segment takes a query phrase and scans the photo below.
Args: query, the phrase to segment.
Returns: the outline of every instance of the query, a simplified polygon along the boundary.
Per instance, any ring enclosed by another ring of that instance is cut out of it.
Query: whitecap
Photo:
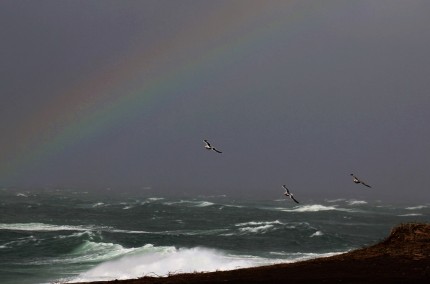
[[[321,236],[324,235],[322,231],[317,231],[310,236],[311,237]]]
[[[411,210],[417,210],[427,208],[427,206],[425,205],[418,205],[420,206],[407,207],[404,209]]]
[[[404,217],[417,216],[421,216],[424,214],[416,213],[409,213],[411,214],[407,214],[397,215],[400,217]]]
[[[164,198],[158,197],[150,197],[152,198],[147,198],[148,201],[155,201],[164,200]]]
[[[229,255],[223,252],[211,249],[197,247],[186,249],[178,249],[174,247],[155,247],[151,245],[146,245],[140,251],[129,254],[121,258],[103,263],[81,274],[69,282],[105,281],[117,279],[119,280],[135,278],[146,276],[157,276],[161,277],[179,273],[207,272],[214,271],[220,271],[271,264],[282,262],[281,260],[266,259],[254,257],[238,256]]]
[[[296,253],[286,252],[280,251],[282,252],[270,252],[270,254],[275,255],[286,257],[288,257],[288,259],[284,262],[290,262],[288,263],[302,261],[311,259],[329,257],[345,253],[348,251],[341,252],[337,252],[319,253]]]
[[[125,232],[129,233],[130,232],[134,233],[134,231],[121,230],[117,230],[112,227],[107,226],[83,225],[57,225],[41,223],[14,223],[10,224],[0,223],[0,230],[23,231],[47,232],[60,231],[81,231],[88,234],[90,231],[94,231]],[[139,231],[139,233],[149,233],[147,232]]]
[[[205,207],[214,205],[214,203],[206,201],[202,201],[204,202],[201,202],[197,204],[196,203],[196,207]]]
[[[272,225],[262,225],[264,226],[250,227],[245,227],[239,228],[239,231],[243,233],[265,233],[272,230],[275,227]]]
[[[191,205],[195,207],[205,207],[214,205],[214,203],[207,201],[197,201],[179,200],[181,201],[169,202],[162,203],[165,205],[175,205],[182,204]]]
[[[98,263],[114,259],[139,250],[141,248],[125,248],[119,244],[89,241],[85,241],[68,254],[58,258],[43,260],[38,260],[32,263],[40,265],[43,264],[55,264],[53,263],[69,264]]]
[[[9,242],[6,243],[0,246],[0,248],[8,248],[20,246],[31,242],[38,242],[39,240],[33,236],[31,234],[31,236],[20,238],[19,238],[16,240]]]
[[[5,230],[26,231],[66,231],[64,230],[71,231],[85,231],[91,229],[91,228],[80,226],[59,225],[55,225],[40,223],[16,223],[8,224],[0,223],[0,230]]]
[[[310,212],[327,211],[331,210],[346,211],[352,211],[348,209],[338,208],[334,206],[327,206],[316,204],[312,205],[310,205],[298,206],[292,209],[284,209],[281,211],[288,212]]]
[[[347,202],[349,205],[356,205],[367,204],[367,203],[366,201],[358,200],[351,200]]]
[[[234,226],[250,226],[267,225],[273,225],[275,224],[280,225],[284,225],[278,220],[274,220],[276,221],[259,221],[261,222],[254,221],[242,223],[237,224]]]

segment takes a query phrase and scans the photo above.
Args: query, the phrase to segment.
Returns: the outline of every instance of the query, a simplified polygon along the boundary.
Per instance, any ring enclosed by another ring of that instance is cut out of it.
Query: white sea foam
[[[201,202],[197,204],[196,203],[196,207],[205,207],[214,205],[214,203],[206,201],[202,201],[204,202]]]
[[[298,206],[292,209],[284,209],[281,211],[288,212],[310,212],[327,211],[331,210],[344,211],[352,211],[348,209],[338,208],[334,206],[327,206],[316,204],[312,205],[310,205]]]
[[[106,205],[102,202],[99,202],[94,204],[93,203],[92,207],[99,207],[104,206]]]
[[[397,215],[400,217],[404,217],[417,216],[421,216],[424,214],[416,213],[409,213],[411,214],[407,214]]]
[[[267,225],[275,225],[273,224],[283,225],[283,223],[278,220],[274,220],[276,221],[264,221],[258,222],[254,221],[242,223],[237,224],[234,226],[250,226]]]
[[[98,242],[86,241],[78,247],[71,253],[67,257],[66,261],[64,262],[71,263],[94,262],[98,262],[115,258],[132,252],[136,250],[135,248],[125,248],[118,244]]]
[[[425,205],[418,205],[420,206],[407,207],[404,209],[411,210],[417,210],[427,208],[427,206]]]
[[[356,205],[367,204],[367,203],[366,201],[358,200],[351,200],[346,202],[350,205]]]
[[[148,201],[155,201],[164,200],[164,198],[156,197],[150,197],[152,198],[147,198]]]
[[[92,231],[102,231],[118,233],[141,234],[160,234],[166,232],[154,232],[134,230],[130,230],[116,229],[112,227],[104,226],[97,226],[91,225],[83,226],[59,225],[55,225],[40,223],[22,223],[6,224],[0,223],[0,230],[28,231],[36,231],[40,232],[47,231],[81,231],[85,233],[88,233]]]
[[[33,264],[43,265],[62,264],[71,264],[76,263],[80,264],[89,263],[99,263],[104,261],[108,261],[140,250],[142,248],[125,248],[119,244],[89,241],[85,241],[77,247],[70,253],[66,255],[56,258],[44,259],[40,260],[36,260]]]
[[[165,202],[164,205],[176,205],[181,204],[190,205],[196,207],[205,207],[209,206],[214,205],[214,203],[207,201],[195,201],[183,200],[179,200],[181,201],[171,202]]]
[[[18,223],[8,224],[0,223],[0,230],[5,230],[26,231],[80,231],[84,231],[93,229],[93,227],[76,226],[62,225],[55,225],[40,223]]]
[[[96,235],[100,235],[100,232],[94,232],[89,230],[87,231],[81,231],[71,234],[62,235],[58,235],[53,238],[57,239],[61,239],[74,238],[78,238],[84,236],[86,236],[90,238],[91,239],[95,237]]]
[[[39,240],[35,238],[35,237],[31,235],[31,236],[20,238],[17,239],[13,241],[5,243],[6,244],[0,245],[0,248],[8,248],[20,246],[25,244],[33,242],[37,242]]]
[[[254,221],[236,224],[235,226],[240,227],[238,232],[245,233],[257,233],[257,234],[261,233],[265,233],[271,231],[276,230],[275,226],[280,225],[284,225],[283,223],[278,220],[274,220],[276,221],[259,221],[261,222]]]
[[[322,231],[317,231],[310,236],[311,237],[321,236],[324,235]]]
[[[287,256],[288,258],[287,262],[292,263],[290,262],[295,262],[312,259],[317,258],[328,257],[341,254],[346,252],[339,252],[319,253],[296,253],[286,252],[280,251],[282,252],[270,252],[270,254],[275,255],[283,256],[283,257]]]
[[[250,227],[245,227],[239,228],[239,231],[245,233],[265,233],[272,230],[275,227],[272,225],[262,225],[264,226]]]
[[[272,260],[254,257],[236,256],[229,255],[217,250],[202,248],[178,249],[174,247],[155,247],[151,245],[147,245],[138,251],[129,252],[121,258],[105,262],[81,274],[74,279],[70,280],[70,283],[78,282],[111,280],[118,279],[127,279],[145,276],[166,276],[170,274],[182,273],[203,272],[222,270],[230,270],[239,268],[250,267],[281,262],[280,260]]]

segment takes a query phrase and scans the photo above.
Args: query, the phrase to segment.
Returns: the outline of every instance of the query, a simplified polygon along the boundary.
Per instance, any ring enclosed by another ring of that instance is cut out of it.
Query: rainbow
[[[25,124],[18,128],[18,144],[2,150],[7,156],[0,161],[0,182],[7,184],[26,169],[43,163],[44,158],[54,155],[121,124],[125,123],[138,114],[144,113],[148,117],[157,113],[157,109],[166,104],[174,103],[178,99],[175,90],[197,90],[204,85],[204,69],[214,64],[221,64],[226,67],[243,53],[252,53],[263,45],[269,44],[277,31],[286,31],[297,26],[297,21],[305,17],[304,12],[298,13],[286,20],[279,11],[288,7],[294,1],[248,1],[245,5],[232,2],[222,5],[205,18],[205,22],[197,24],[190,23],[179,34],[151,46],[144,46],[143,41],[112,65],[103,67],[84,82],[73,88],[60,92],[43,108],[30,115]],[[189,54],[193,54],[191,61]]]

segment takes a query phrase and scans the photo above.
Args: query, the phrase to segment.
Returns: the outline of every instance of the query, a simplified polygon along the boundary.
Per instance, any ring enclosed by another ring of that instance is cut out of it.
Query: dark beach
[[[424,283],[430,280],[430,224],[408,223],[394,227],[386,239],[375,245],[331,257],[314,259],[295,263],[266,266],[228,271],[204,273],[178,274],[167,277],[144,277],[137,279],[91,282],[94,283],[112,283],[125,284],[158,283],[162,284],[169,283],[312,283],[316,281],[320,283]]]

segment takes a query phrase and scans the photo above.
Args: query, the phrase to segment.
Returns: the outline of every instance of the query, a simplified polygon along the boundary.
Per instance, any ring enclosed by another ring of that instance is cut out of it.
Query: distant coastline
[[[430,223],[405,223],[394,227],[387,238],[375,245],[334,256],[286,264],[280,264],[227,271],[200,273],[178,274],[167,277],[145,277],[137,279],[90,282],[85,283],[143,284],[192,283],[313,283],[332,283],[336,282],[349,283],[421,283],[430,280]]]

